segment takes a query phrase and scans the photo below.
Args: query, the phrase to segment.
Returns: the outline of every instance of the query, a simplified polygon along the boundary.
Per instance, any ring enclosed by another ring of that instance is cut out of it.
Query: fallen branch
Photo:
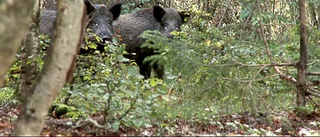
[[[95,127],[103,129],[107,129],[108,128],[102,125],[100,125],[97,121],[99,120],[95,120],[89,117],[90,118],[88,118],[84,120],[79,120],[76,124],[76,125],[71,128],[74,129],[81,127],[87,126],[91,124],[92,125]]]
[[[100,121],[103,121],[103,117],[101,115],[100,117],[96,117],[92,118],[91,117],[84,120],[81,120],[81,119],[77,121],[75,125],[73,126],[67,123],[69,122],[73,122],[74,124],[76,120],[70,119],[72,118],[60,119],[46,120],[45,123],[46,125],[50,125],[65,126],[71,126],[73,129],[86,126],[91,124],[95,126],[96,127],[104,129],[106,129],[106,127],[99,124]]]
[[[67,122],[71,122],[74,121],[70,118],[66,118],[68,119],[55,119],[51,120],[53,119],[49,120],[46,120],[45,123],[47,125],[51,125],[66,126],[71,126],[67,124]]]

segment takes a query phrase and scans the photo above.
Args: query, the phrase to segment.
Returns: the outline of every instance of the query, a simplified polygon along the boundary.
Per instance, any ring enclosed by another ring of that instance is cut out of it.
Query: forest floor
[[[241,114],[237,114],[222,116],[214,123],[190,123],[189,120],[176,120],[171,127],[158,127],[155,125],[149,126],[151,127],[137,129],[129,127],[121,127],[116,131],[111,130],[100,127],[98,123],[94,122],[102,116],[97,115],[90,118],[79,123],[79,121],[75,121],[71,122],[71,119],[55,119],[48,116],[46,121],[46,125],[41,133],[42,135],[55,136],[59,135],[66,136],[74,135],[79,136],[95,135],[100,136],[125,136],[129,135],[149,136],[162,136],[166,135],[175,136],[245,136],[257,136],[261,135],[268,136],[284,135],[293,136],[320,136],[320,112],[312,112],[303,118],[296,116],[294,112],[280,112],[271,116],[267,116],[263,114],[254,115],[248,112]],[[13,130],[20,110],[20,106],[13,107],[5,106],[0,106],[0,136],[9,136]]]

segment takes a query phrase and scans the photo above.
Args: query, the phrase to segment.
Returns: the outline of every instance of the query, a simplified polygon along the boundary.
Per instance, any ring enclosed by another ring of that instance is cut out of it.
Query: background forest
[[[213,135],[319,135],[319,99],[320,93],[318,89],[320,76],[320,2],[316,0],[306,0],[305,19],[307,54],[307,67],[305,75],[305,81],[306,87],[302,102],[299,98],[299,63],[303,54],[300,50],[301,38],[298,1],[292,0],[242,0],[238,1],[232,0],[122,0],[122,9],[121,14],[127,14],[139,9],[151,7],[157,5],[188,12],[190,16],[187,23],[182,26],[182,32],[174,32],[174,39],[169,39],[154,31],[147,31],[141,36],[155,43],[144,45],[159,49],[160,55],[155,55],[146,59],[159,61],[165,65],[165,76],[164,80],[153,78],[146,80],[139,74],[139,70],[136,63],[123,57],[124,47],[115,38],[112,44],[105,45],[106,53],[97,51],[89,55],[78,55],[73,81],[64,85],[58,97],[54,102],[49,112],[47,125],[56,125],[43,129],[42,134],[53,134],[72,135],[82,133],[97,135],[202,135],[208,134]],[[39,35],[40,44],[35,53],[25,60],[20,58],[25,52],[22,47],[4,80],[5,84],[0,88],[1,108],[3,112],[13,111],[23,102],[25,87],[23,83],[29,78],[33,79],[41,70],[45,62],[44,57],[47,54],[45,50],[49,45],[50,39],[44,35]],[[91,0],[92,3],[110,5],[121,1],[117,0]],[[55,1],[45,0],[44,9],[56,9]],[[95,48],[95,44],[86,40],[85,48]],[[6,120],[15,121],[18,117],[7,114]],[[24,72],[22,66],[30,66]]]

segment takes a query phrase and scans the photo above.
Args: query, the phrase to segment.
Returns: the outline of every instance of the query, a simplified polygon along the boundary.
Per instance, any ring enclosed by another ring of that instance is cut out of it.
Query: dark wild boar
[[[150,78],[152,68],[154,69],[157,78],[162,79],[164,78],[164,66],[158,63],[155,63],[151,66],[150,62],[142,62],[146,57],[157,54],[151,49],[141,47],[146,40],[138,36],[147,30],[157,30],[161,32],[165,36],[172,38],[172,34],[169,34],[173,31],[180,31],[180,26],[185,23],[187,18],[190,16],[184,12],[178,12],[177,10],[170,8],[162,8],[158,6],[154,6],[153,8],[143,9],[134,12],[130,14],[120,16],[118,20],[114,22],[114,27],[115,31],[120,33],[120,37],[121,37],[120,41],[126,44],[126,51],[130,54],[125,56],[125,57],[136,60],[135,61],[138,65],[140,70],[140,74],[146,79]],[[137,55],[132,55],[133,52]]]
[[[39,25],[40,29],[38,30],[40,30],[40,34],[49,35],[50,37],[53,32],[54,27],[54,23],[56,19],[56,15],[57,11],[55,10],[42,10],[42,14],[41,16]]]
[[[104,47],[103,43],[107,41],[111,41],[114,35],[112,24],[114,20],[116,20],[120,15],[121,8],[121,4],[119,3],[112,6],[109,9],[105,6],[101,4],[91,4],[88,0],[84,0],[87,11],[87,15],[89,16],[89,22],[87,26],[91,32],[101,38],[102,39],[100,41],[96,41],[96,37],[92,36],[88,39],[94,41],[97,43],[97,50],[104,52]],[[40,20],[40,34],[51,35],[52,31],[53,33],[55,18],[56,20],[56,11],[54,10],[43,10],[42,13]],[[79,54],[86,54],[90,52],[90,50],[81,49]]]

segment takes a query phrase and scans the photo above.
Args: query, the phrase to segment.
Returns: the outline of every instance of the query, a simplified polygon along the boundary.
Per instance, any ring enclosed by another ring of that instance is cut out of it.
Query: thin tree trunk
[[[15,55],[19,48],[21,44],[21,42],[24,36],[31,19],[32,8],[34,1],[30,0],[4,0],[1,2],[0,9],[0,65],[1,63],[0,72],[0,87],[3,86],[3,78],[7,72],[11,65],[15,56]]]
[[[82,27],[83,23],[84,10],[84,4],[82,0],[58,0],[58,9],[57,20],[55,25],[56,27],[53,33],[53,45],[49,47],[48,51],[48,55],[45,60],[45,64],[41,73],[37,78],[37,84],[33,86],[32,90],[34,91],[26,100],[22,106],[20,114],[18,118],[17,123],[12,135],[14,136],[21,135],[40,135],[40,134],[45,123],[44,122],[51,104],[58,95],[58,94],[65,82],[67,77],[67,73],[77,53],[76,52],[78,44],[82,41],[81,37],[83,29]]]
[[[319,24],[319,21],[317,17],[317,12],[316,8],[317,10],[316,6],[317,6],[315,3],[309,2],[308,6],[309,4],[309,6],[311,18],[311,21],[314,27],[315,25],[317,28],[318,30],[320,26]]]
[[[299,18],[300,22],[300,60],[298,64],[297,65],[298,70],[297,87],[298,91],[297,92],[297,104],[300,108],[301,107],[305,106],[306,103],[305,98],[307,88],[306,81],[307,63],[307,53],[306,34],[306,26],[305,21],[306,23],[305,8],[305,0],[299,0],[299,10],[300,14]]]
[[[43,0],[35,0],[34,6],[33,9],[32,21],[29,28],[29,31],[27,31],[25,38],[22,45],[21,65],[21,69],[20,74],[21,82],[19,88],[19,94],[24,98],[25,93],[30,92],[29,88],[30,89],[32,85],[32,81],[35,80],[36,75],[36,71],[37,61],[34,60],[35,54],[37,54],[37,49],[39,46],[39,41],[38,37],[39,33],[39,25],[40,12],[43,2]]]

